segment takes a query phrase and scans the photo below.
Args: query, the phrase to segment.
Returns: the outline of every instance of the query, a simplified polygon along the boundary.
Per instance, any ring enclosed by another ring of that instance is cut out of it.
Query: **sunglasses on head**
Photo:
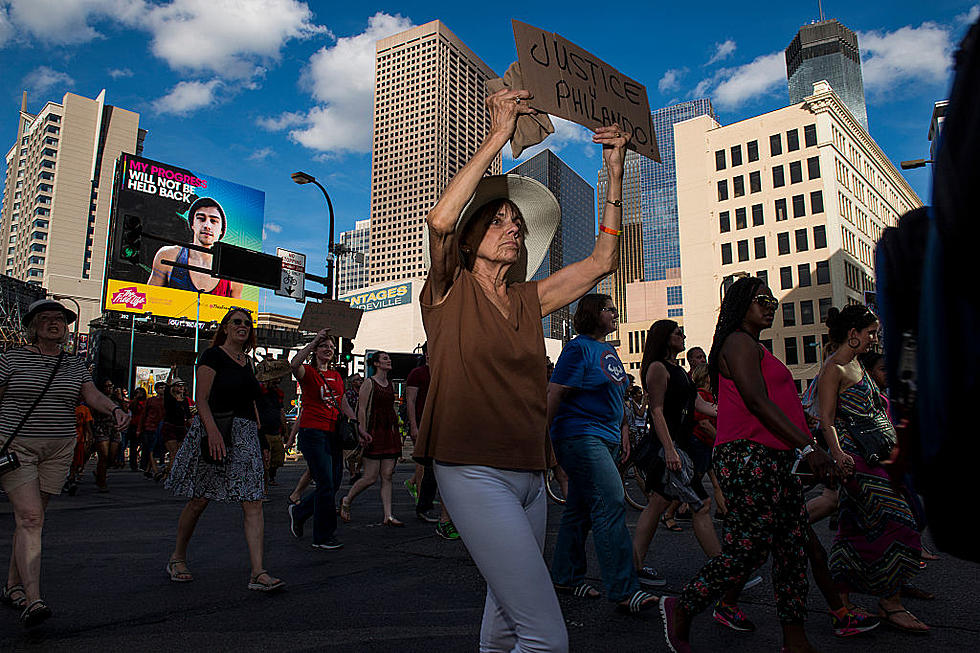
[[[761,294],[755,297],[753,301],[758,304],[763,308],[775,309],[779,303],[775,298],[769,295]]]

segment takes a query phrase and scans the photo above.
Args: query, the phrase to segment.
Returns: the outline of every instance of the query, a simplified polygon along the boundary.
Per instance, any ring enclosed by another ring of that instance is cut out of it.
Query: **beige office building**
[[[485,108],[486,80],[498,77],[488,66],[438,20],[377,41],[370,242],[370,284],[376,284],[425,276],[422,248],[425,217],[453,176],[474,154],[490,129],[489,115]],[[490,174],[501,174],[501,161],[498,155],[490,169]]]
[[[743,273],[764,277],[780,303],[773,328],[761,334],[773,353],[790,367],[801,389],[816,376],[822,361],[823,323],[829,307],[866,302],[865,294],[875,291],[873,251],[884,227],[894,226],[902,214],[921,205],[919,197],[826,82],[819,82],[803,102],[723,127],[706,115],[675,125],[679,223],[687,343],[710,345],[717,319],[721,288],[726,277]]]
[[[104,90],[94,100],[66,92],[60,103],[49,102],[36,114],[27,113],[25,92],[18,118],[17,139],[6,154],[6,174],[0,218],[0,237],[7,247],[2,270],[9,276],[41,284],[49,293],[73,298],[80,305],[80,332],[87,333],[89,321],[101,315],[101,298],[115,162],[122,151],[140,154],[146,131],[139,128],[139,114],[106,104]]]

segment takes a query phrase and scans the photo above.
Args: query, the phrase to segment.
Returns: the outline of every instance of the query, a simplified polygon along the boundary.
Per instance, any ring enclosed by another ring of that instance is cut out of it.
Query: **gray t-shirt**
[[[0,446],[11,435],[48,381],[58,357],[45,355],[27,348],[19,348],[5,352],[0,358],[0,385],[4,390],[0,406]],[[93,380],[80,357],[65,354],[50,387],[16,437],[36,437],[55,438],[75,436],[75,420],[74,411],[79,399],[82,384]]]

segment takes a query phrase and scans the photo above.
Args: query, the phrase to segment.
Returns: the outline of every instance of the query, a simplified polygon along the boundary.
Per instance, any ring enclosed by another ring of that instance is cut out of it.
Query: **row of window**
[[[733,168],[743,164],[742,146],[738,144],[730,147],[728,151],[722,149],[715,151],[716,170],[725,170],[729,163]],[[800,150],[799,129],[793,129],[785,132],[787,152]],[[803,127],[805,147],[817,146],[816,124],[810,124]],[[777,156],[783,153],[783,142],[781,133],[777,133],[770,136],[770,156]],[[746,153],[748,162],[753,162],[759,159],[758,140],[751,140],[746,145]]]
[[[815,323],[814,303],[813,300],[803,300],[799,302],[799,325],[811,325]],[[780,304],[782,311],[783,327],[791,327],[797,325],[797,314],[795,302],[784,302]],[[818,307],[821,324],[826,321],[827,313],[832,304],[831,298],[827,297],[818,299]]]
[[[806,364],[814,364],[818,362],[819,353],[818,348],[822,345],[817,340],[816,335],[806,335],[802,337],[802,362]],[[784,363],[787,365],[796,365],[800,364],[800,352],[798,348],[799,339],[795,337],[786,337],[784,340]],[[798,391],[802,389],[801,384],[797,379],[797,383]]]
[[[825,225],[818,225],[813,228],[813,249],[822,249],[827,247],[826,230]],[[794,231],[796,248],[796,252],[804,252],[809,250],[809,235],[807,229],[799,229]],[[753,239],[752,246],[755,260],[767,258],[766,236],[758,236]],[[750,260],[750,248],[748,238],[735,242],[735,250],[739,262],[744,262]],[[790,254],[790,232],[779,232],[777,236],[777,248],[779,256]],[[733,263],[733,243],[727,242],[720,245],[723,266]]]
[[[806,210],[805,196],[802,194],[791,197],[794,219],[807,216]],[[810,214],[818,214],[824,211],[822,192],[818,190],[810,193]],[[776,221],[785,221],[788,216],[786,198],[781,198],[774,201],[774,208]],[[765,222],[763,207],[762,203],[751,205],[752,226],[763,226]],[[737,230],[748,228],[748,216],[746,207],[735,208],[735,226]],[[725,233],[731,231],[731,211],[719,211],[719,233]]]
[[[802,161],[790,162],[785,168],[782,164],[772,167],[772,177],[773,189],[786,186],[786,167],[788,167],[790,184],[803,183],[803,174]],[[738,197],[744,196],[746,192],[745,175],[739,175],[731,178],[731,197]],[[808,180],[818,179],[821,175],[819,157],[815,156],[807,159],[807,166]],[[749,173],[749,192],[754,194],[762,191],[761,174],[758,170]],[[725,201],[729,199],[729,188],[728,179],[717,180],[717,193],[718,201]]]

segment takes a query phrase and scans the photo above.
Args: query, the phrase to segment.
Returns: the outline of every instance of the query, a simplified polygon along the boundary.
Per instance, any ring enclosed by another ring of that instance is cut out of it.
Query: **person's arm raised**
[[[603,146],[603,158],[607,173],[607,193],[599,227],[600,231],[592,252],[588,257],[561,269],[538,283],[538,295],[543,317],[576,300],[586,293],[602,279],[615,271],[619,264],[619,246],[622,223],[623,175],[626,146],[631,137],[615,124],[608,127],[598,128],[593,137],[593,142]]]
[[[518,115],[536,113],[523,100],[532,97],[527,90],[513,91],[504,89],[489,96],[486,101],[491,119],[491,129],[485,140],[469,162],[457,173],[426,218],[429,235],[430,266],[428,280],[432,294],[432,304],[439,304],[444,300],[455,278],[458,264],[456,223],[463,209],[475,191],[478,184],[500,151],[513,136]]]

